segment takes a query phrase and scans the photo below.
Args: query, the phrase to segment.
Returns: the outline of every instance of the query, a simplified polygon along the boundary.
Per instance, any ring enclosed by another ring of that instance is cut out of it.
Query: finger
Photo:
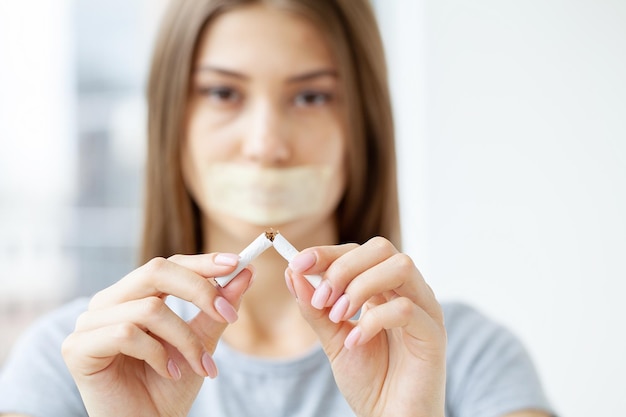
[[[285,273],[285,278],[297,301],[302,315],[307,321],[318,336],[326,354],[331,360],[337,356],[343,349],[343,342],[353,325],[347,322],[337,324],[330,321],[326,313],[311,306],[311,298],[313,294],[313,289],[302,274],[296,274],[288,268]]]
[[[211,253],[209,254],[183,255],[179,254],[173,255],[166,259],[170,261],[187,268],[207,278],[219,276],[224,267],[231,270],[238,265],[239,259],[239,255],[230,253]]]
[[[226,266],[232,268],[238,265],[239,259],[239,255],[227,253],[212,253],[214,254],[190,255],[173,255],[167,259],[171,261],[187,268],[202,276],[212,278],[216,276],[221,276],[221,272],[216,275],[215,265]],[[255,269],[253,265],[249,264],[239,273],[227,287],[223,287],[214,285],[218,293],[228,300],[230,304],[238,306],[242,293],[246,291],[251,285],[255,275]]]
[[[367,302],[380,295],[388,295],[382,298],[386,301],[397,296],[406,297],[423,308],[432,316],[439,319],[442,313],[440,306],[431,290],[409,256],[402,253],[397,253],[382,262],[363,272],[349,282],[344,292],[332,306],[329,316],[333,322],[350,319]]]
[[[189,269],[169,260],[158,257],[149,261],[106,289],[96,294],[92,299],[89,306],[90,309],[103,308],[135,299],[139,299],[151,296],[174,295],[189,301],[194,294],[211,292],[215,293],[207,279]]]
[[[231,322],[237,319],[236,309],[238,309],[240,304],[242,294],[252,284],[254,273],[254,269],[250,264],[244,269],[225,287],[218,287],[216,288],[220,295],[216,299],[216,306],[223,317],[228,317],[228,313],[224,311],[224,308],[231,311],[233,318],[228,322]],[[188,322],[192,331],[200,337],[205,348],[209,353],[213,352],[226,326],[224,322],[214,320],[208,315],[201,312]]]
[[[203,366],[202,359],[206,349],[199,337],[191,330],[190,326],[167,306],[161,298],[151,297],[140,300],[135,300],[110,308],[91,311],[81,314],[77,320],[76,331],[83,332],[126,322],[132,323],[144,332],[148,332],[177,349],[197,373],[201,376],[208,376]]]
[[[240,303],[242,294],[252,286],[256,273],[255,267],[251,264],[249,264],[238,274],[235,277],[227,286],[223,287],[216,285],[215,288],[218,294],[225,298],[234,307],[238,308]]]
[[[119,323],[85,332],[73,332],[63,343],[62,352],[66,362],[73,374],[83,376],[93,375],[105,369],[120,355],[125,355],[145,362],[160,375],[166,378],[175,379],[180,378],[180,367],[169,356],[164,346],[154,338],[150,336],[132,323]]]
[[[406,297],[399,297],[369,309],[359,317],[358,324],[345,339],[344,346],[349,349],[366,343],[383,330],[402,329],[406,335],[417,341],[438,346],[445,343],[445,332],[443,323],[435,320],[424,310]]]
[[[167,295],[172,295],[192,303],[211,316],[216,320],[223,320],[221,316],[214,305],[214,301],[219,292],[206,278],[174,262],[160,258],[155,258],[143,266],[135,270],[118,282],[98,293],[93,297],[89,305],[89,310],[101,309],[133,300],[154,296],[161,297]],[[239,285],[238,290],[243,291]]]
[[[325,272],[333,262],[342,256],[360,246],[354,243],[348,244],[312,247],[303,250],[294,257],[289,264],[289,267],[295,272],[302,274],[306,272],[309,274],[321,274]]]
[[[352,246],[351,250],[347,251],[337,258],[338,249],[329,249],[333,247],[320,247],[315,250],[316,260],[315,266],[309,269],[307,273],[311,270],[318,272],[318,268],[325,270],[324,279],[317,289],[312,300],[314,307],[321,309],[333,305],[344,292],[349,283],[360,274],[398,253],[397,249],[387,240],[381,237],[374,237],[361,246]],[[304,272],[297,269],[296,272]]]

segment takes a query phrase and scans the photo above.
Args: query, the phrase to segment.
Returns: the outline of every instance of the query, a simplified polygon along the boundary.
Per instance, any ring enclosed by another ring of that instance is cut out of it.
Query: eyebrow
[[[297,83],[323,77],[327,77],[338,78],[338,74],[336,70],[328,68],[329,69],[322,69],[314,70],[293,76],[288,78],[286,82],[293,83]],[[243,80],[249,79],[249,77],[239,72],[211,65],[203,65],[196,68],[195,72],[214,72],[223,75]]]
[[[288,79],[288,82],[295,83],[323,77],[327,77],[338,78],[338,74],[336,70],[332,69],[320,69],[293,76]]]

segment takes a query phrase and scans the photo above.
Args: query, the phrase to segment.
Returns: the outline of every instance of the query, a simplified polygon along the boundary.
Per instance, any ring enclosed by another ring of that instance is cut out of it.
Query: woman
[[[444,416],[548,416],[549,410],[530,362],[515,338],[465,306],[441,306],[409,257],[397,251],[400,243],[392,125],[382,46],[373,15],[366,0],[187,1],[170,2],[157,43],[149,86],[149,143],[147,203],[143,255],[145,264],[92,298],[69,306],[43,321],[22,343],[4,373],[0,390],[12,385],[11,399],[0,393],[0,412],[17,412],[29,415],[152,416],[208,415],[213,416]],[[240,261],[237,253],[272,225],[301,251],[288,265],[274,250],[267,250],[223,288],[211,279],[232,273]],[[64,340],[63,357],[69,371],[63,369],[60,353],[41,347],[43,340]],[[314,289],[303,275],[321,274],[324,280]],[[33,404],[25,390],[45,398]]]

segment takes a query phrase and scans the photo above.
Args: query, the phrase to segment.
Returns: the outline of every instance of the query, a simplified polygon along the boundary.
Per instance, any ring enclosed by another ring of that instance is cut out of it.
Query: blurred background
[[[550,398],[562,416],[626,415],[623,376],[626,372],[626,304],[622,300],[626,285],[626,35],[626,3],[622,0],[473,0],[375,0],[387,48],[399,143],[399,168],[405,251],[410,253],[441,301],[458,300],[470,303],[518,333],[534,357]],[[144,155],[144,87],[153,38],[165,0],[0,0],[0,365],[19,334],[36,318],[71,298],[88,295],[118,280],[134,267],[140,230]]]
[[[40,314],[71,298],[91,294],[124,276],[133,266],[141,226],[142,174],[144,155],[144,85],[153,36],[164,1],[144,0],[0,0],[0,326],[0,361],[4,359],[11,344],[24,327]]]

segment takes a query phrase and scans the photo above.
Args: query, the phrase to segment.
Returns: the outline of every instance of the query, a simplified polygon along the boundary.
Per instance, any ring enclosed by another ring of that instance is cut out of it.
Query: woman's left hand
[[[287,284],[296,297],[303,315],[318,335],[331,364],[338,387],[356,414],[361,417],[388,416],[444,416],[446,332],[441,308],[433,293],[410,258],[406,254],[400,253],[387,239],[376,237],[360,246],[354,244],[308,248],[295,257],[286,271]],[[306,274],[323,274],[323,282],[314,290],[302,276]],[[359,320],[350,320],[361,309]]]

